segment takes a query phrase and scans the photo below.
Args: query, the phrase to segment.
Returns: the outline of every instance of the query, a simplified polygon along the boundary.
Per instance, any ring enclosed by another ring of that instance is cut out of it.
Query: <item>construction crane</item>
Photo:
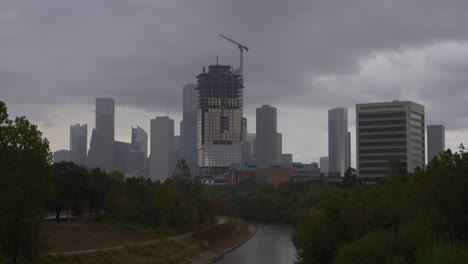
[[[238,47],[240,51],[240,61],[239,74],[242,75],[243,75],[243,50],[245,49],[247,52],[249,49],[249,48],[242,44],[238,43],[238,42],[231,39],[221,34],[219,34],[219,36],[238,46]]]

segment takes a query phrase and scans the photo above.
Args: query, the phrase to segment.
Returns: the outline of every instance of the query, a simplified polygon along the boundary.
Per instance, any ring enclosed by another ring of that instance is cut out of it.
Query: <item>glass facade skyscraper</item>
[[[329,173],[337,173],[343,177],[347,169],[351,166],[350,161],[350,135],[348,131],[348,113],[346,108],[341,107],[337,107],[328,111],[328,143]]]
[[[243,82],[242,75],[233,72],[232,67],[227,65],[210,65],[207,72],[203,68],[203,72],[197,76],[198,80],[197,89],[199,93],[199,100],[197,118],[197,137],[198,159],[199,173],[202,178],[207,179],[222,175],[227,172],[232,163],[240,163],[242,160],[242,138],[243,90]]]
[[[70,150],[71,160],[76,164],[84,166],[87,165],[87,124],[80,125],[79,123],[74,125],[70,126]]]

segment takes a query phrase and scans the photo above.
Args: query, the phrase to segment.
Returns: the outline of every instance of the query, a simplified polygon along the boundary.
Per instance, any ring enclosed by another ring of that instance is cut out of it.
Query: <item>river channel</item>
[[[248,241],[235,250],[227,254],[215,264],[259,264],[263,263],[274,264],[290,264],[294,263],[296,251],[291,239],[293,232],[293,227],[288,225],[268,224],[256,224],[257,233]]]

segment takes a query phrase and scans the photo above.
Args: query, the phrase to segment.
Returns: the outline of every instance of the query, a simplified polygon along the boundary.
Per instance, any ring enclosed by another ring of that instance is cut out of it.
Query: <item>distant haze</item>
[[[255,108],[267,103],[278,108],[278,129],[283,135],[283,153],[293,153],[296,161],[311,162],[327,155],[327,110],[339,106],[348,108],[352,146],[353,165],[355,152],[355,103],[401,100],[412,100],[426,106],[426,124],[445,124],[447,147],[456,149],[461,141],[468,144],[468,23],[468,1],[464,0],[393,0],[349,0],[345,1],[311,0],[286,1],[282,0],[244,0],[230,1],[208,0],[187,1],[173,0],[160,1],[138,0],[1,0],[0,5],[0,100],[5,101],[11,115],[25,115],[40,128],[49,139],[53,150],[69,148],[69,126],[76,123],[88,123],[88,141],[94,124],[95,97],[110,97],[116,99],[116,140],[130,141],[132,126],[139,125],[149,133],[150,119],[168,113],[175,121],[177,135],[182,114],[182,86],[195,81],[203,65],[214,64],[218,54],[220,63],[238,66],[238,48],[217,36],[222,33],[248,46],[250,50],[245,53],[244,72],[245,76],[244,109],[250,133],[255,131]]]

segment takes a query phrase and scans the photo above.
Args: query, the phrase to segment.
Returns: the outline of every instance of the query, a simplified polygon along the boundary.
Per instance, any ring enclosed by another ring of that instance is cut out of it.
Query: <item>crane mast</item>
[[[240,53],[240,62],[239,73],[242,77],[243,73],[243,52],[244,50],[248,51],[250,49],[244,45],[221,34],[219,34],[219,36],[234,44],[238,46]]]

